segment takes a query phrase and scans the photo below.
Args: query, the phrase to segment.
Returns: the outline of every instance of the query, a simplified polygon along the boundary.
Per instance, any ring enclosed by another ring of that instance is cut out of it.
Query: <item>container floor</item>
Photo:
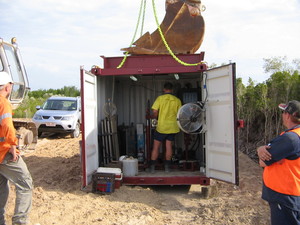
[[[199,171],[191,171],[173,170],[170,172],[166,172],[163,170],[156,170],[155,173],[151,173],[147,171],[139,171],[137,176],[124,176],[123,179],[123,185],[187,185],[194,184],[209,185],[210,181],[204,174]]]

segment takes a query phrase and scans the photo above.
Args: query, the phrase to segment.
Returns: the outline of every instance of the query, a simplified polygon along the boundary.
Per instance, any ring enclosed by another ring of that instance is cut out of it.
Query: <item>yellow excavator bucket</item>
[[[160,27],[168,46],[174,54],[193,54],[198,50],[203,40],[205,26],[203,17],[201,15],[201,0],[166,0],[166,14]],[[127,52],[132,55],[153,54],[170,54],[161,37],[158,29],[151,33],[147,32],[137,40],[134,42],[132,47],[120,49],[123,51]]]

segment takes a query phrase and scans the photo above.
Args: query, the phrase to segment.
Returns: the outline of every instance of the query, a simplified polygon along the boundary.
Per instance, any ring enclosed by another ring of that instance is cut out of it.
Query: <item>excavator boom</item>
[[[203,40],[205,26],[203,17],[201,15],[201,0],[166,0],[166,14],[160,27],[168,45],[174,54],[193,54],[198,50]],[[147,32],[133,43],[132,47],[120,49],[133,55],[148,54],[170,54],[162,39],[158,29],[151,33]]]

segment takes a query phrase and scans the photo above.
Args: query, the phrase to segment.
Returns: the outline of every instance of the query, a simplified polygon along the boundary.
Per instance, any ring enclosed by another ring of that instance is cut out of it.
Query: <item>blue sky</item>
[[[60,88],[64,86],[75,86],[79,88],[80,83],[79,70],[82,65],[88,70],[94,65],[102,66],[100,55],[108,56],[120,56],[124,53],[119,49],[129,46],[133,36],[137,20],[141,0],[117,0],[111,1],[105,0],[0,0],[0,37],[8,42],[12,36],[17,38],[29,78],[31,90],[55,88]],[[263,72],[263,59],[278,56],[286,56],[290,60],[300,57],[300,14],[300,0],[294,0],[229,0],[225,1],[213,0],[201,0],[207,9],[202,14],[206,24],[206,30],[204,40],[198,52],[205,51],[205,60],[209,65],[213,63],[220,64],[230,62],[237,62],[237,77],[242,77],[246,84],[249,77],[258,82],[265,81],[270,75]],[[144,31],[153,32],[156,28],[152,7],[152,0],[148,0],[144,27]],[[159,20],[162,21],[165,14],[165,0],[155,0]]]

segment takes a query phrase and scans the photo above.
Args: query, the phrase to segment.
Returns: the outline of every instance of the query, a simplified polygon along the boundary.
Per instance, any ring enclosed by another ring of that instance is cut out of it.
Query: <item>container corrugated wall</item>
[[[98,84],[98,104],[100,105],[99,110],[100,110],[99,115],[102,120],[105,116],[103,112],[103,106],[107,101],[108,99],[112,99],[117,108],[118,121],[118,125],[122,125],[129,126],[132,124],[142,123],[146,124],[146,119],[145,119],[148,102],[150,102],[150,111],[152,105],[157,97],[163,93],[163,86],[166,81],[171,81],[174,85],[174,90],[184,87],[187,82],[192,82],[196,88],[195,79],[191,80],[183,79],[179,80],[175,80],[173,75],[167,75],[163,76],[157,76],[141,77],[137,76],[138,80],[136,82],[131,80],[128,76],[121,76],[113,78],[113,76],[98,77],[98,82],[101,84]],[[196,80],[200,81],[200,77]]]

